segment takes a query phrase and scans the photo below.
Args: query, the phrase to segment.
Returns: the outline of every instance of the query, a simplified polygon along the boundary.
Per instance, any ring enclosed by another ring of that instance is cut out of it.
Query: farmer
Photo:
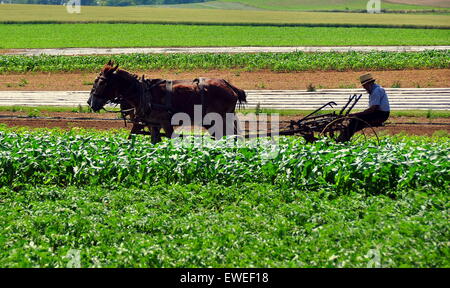
[[[365,90],[369,93],[369,108],[361,112],[348,115],[363,120],[372,126],[379,126],[387,120],[389,116],[390,112],[390,107],[388,97],[384,89],[379,85],[375,84],[375,80],[370,73],[368,73],[360,76],[360,81]],[[338,141],[343,142],[350,140],[353,135],[367,126],[360,121],[354,120],[350,120],[350,122],[346,133],[341,134]]]

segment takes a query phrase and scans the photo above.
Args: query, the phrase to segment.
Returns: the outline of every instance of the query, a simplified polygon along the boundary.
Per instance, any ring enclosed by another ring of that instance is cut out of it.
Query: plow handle
[[[303,121],[307,119],[309,117],[315,114],[327,106],[331,106],[329,107],[333,108],[333,105],[337,105],[334,101],[330,101],[314,111],[301,119],[298,121],[297,122],[298,125]]]

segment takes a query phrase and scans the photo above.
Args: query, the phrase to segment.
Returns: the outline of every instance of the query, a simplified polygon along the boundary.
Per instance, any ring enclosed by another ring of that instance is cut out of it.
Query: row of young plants
[[[203,141],[182,142],[169,140],[154,146],[145,136],[127,140],[127,130],[106,131],[12,128],[0,127],[0,266],[7,267],[448,267],[448,206],[450,141],[449,137],[383,137],[381,146],[375,146],[370,139],[364,143],[336,144],[325,142],[307,144],[300,138],[281,138],[278,144],[265,139],[254,140],[246,143]]]
[[[38,71],[48,72],[67,71],[99,71],[111,58],[120,64],[123,69],[138,70],[147,70],[170,69],[174,70],[211,69],[234,69],[254,70],[267,69],[275,71],[339,70],[337,71],[352,70],[370,70],[374,69],[389,70],[432,68],[450,68],[450,51],[431,51],[423,52],[376,52],[320,53],[306,53],[302,52],[286,53],[260,53],[250,54],[246,53],[232,54],[137,54],[82,56],[51,56],[47,55],[33,56],[9,55],[0,55],[0,73]]]
[[[127,187],[112,189],[100,187],[55,187],[51,185],[30,186],[26,189],[14,189],[0,186],[0,267],[7,267],[380,267],[448,267],[450,263],[448,255],[448,192],[437,188],[405,189],[396,193],[395,197],[382,195],[365,195],[357,192],[336,196],[333,190],[312,191],[305,188],[281,188],[271,184],[243,183],[231,186],[214,183],[196,184],[158,184],[142,189]],[[79,254],[79,263],[73,260]]]
[[[371,141],[362,142],[355,145],[335,144],[323,141],[308,145],[301,138],[285,137],[274,143],[269,139],[258,139],[247,142],[223,141],[216,142],[208,139],[190,139],[191,141],[170,140],[155,146],[151,145],[148,138],[138,136],[128,141],[124,132],[118,134],[81,131],[42,130],[38,131],[0,129],[0,186],[19,187],[26,185],[55,185],[60,186],[75,185],[82,186],[99,185],[109,187],[144,187],[159,184],[217,183],[223,185],[236,185],[242,183],[266,183],[281,187],[302,188],[311,190],[330,189],[340,194],[358,191],[371,194],[390,194],[399,189],[425,187],[448,189],[450,181],[450,141],[448,137],[434,138],[406,137],[383,137],[379,147]]]

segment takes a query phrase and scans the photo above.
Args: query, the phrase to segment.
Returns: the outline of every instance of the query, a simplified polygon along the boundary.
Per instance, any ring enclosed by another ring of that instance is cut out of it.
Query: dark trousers
[[[357,113],[350,115],[365,121],[372,126],[379,126],[386,121],[389,117],[390,112],[386,111],[374,111],[372,112],[363,112]],[[342,135],[339,140],[343,142],[350,140],[353,135],[357,132],[363,129],[368,127],[367,124],[362,122],[355,119],[351,119],[348,126],[347,131]]]

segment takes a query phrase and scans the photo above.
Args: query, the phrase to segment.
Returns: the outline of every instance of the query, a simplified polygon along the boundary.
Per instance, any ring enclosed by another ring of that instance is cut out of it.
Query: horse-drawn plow
[[[344,142],[351,141],[344,136],[349,133],[351,128],[349,123],[354,122],[353,126],[359,126],[364,127],[359,133],[352,136],[353,140],[362,138],[366,141],[369,134],[375,138],[379,145],[379,138],[373,126],[361,119],[350,114],[350,113],[362,96],[362,94],[354,94],[349,96],[348,101],[339,111],[326,112],[325,108],[336,108],[337,104],[333,101],[328,102],[309,114],[298,120],[281,121],[277,124],[289,124],[282,127],[275,125],[280,129],[272,130],[245,129],[239,137],[244,138],[269,137],[280,136],[300,136],[310,143],[314,142],[324,137],[336,142]],[[121,113],[125,123],[131,123],[135,127],[130,134],[152,135],[151,127],[155,127],[156,123],[146,123],[136,119],[130,119],[126,113]],[[267,127],[270,122],[261,123],[259,120],[249,120],[258,122],[258,126],[263,126]],[[192,137],[202,137],[205,135],[189,134]],[[178,134],[177,137],[183,137],[183,134]],[[168,136],[161,133],[161,136]],[[365,130],[369,130],[368,134]]]
[[[335,111],[323,114],[324,109],[328,106],[332,108],[337,105],[334,101],[330,101],[306,116],[297,121],[290,120],[288,127],[279,131],[278,135],[299,135],[305,138],[306,141],[313,142],[323,137],[326,137],[338,142],[345,142],[351,140],[347,137],[342,137],[350,133],[350,124],[355,121],[354,126],[359,126],[370,129],[377,139],[377,143],[380,143],[376,132],[370,124],[360,118],[350,115],[350,113],[362,96],[362,94],[352,94],[349,98],[346,104],[342,107],[338,113]],[[360,135],[367,139],[366,134],[362,128]]]

